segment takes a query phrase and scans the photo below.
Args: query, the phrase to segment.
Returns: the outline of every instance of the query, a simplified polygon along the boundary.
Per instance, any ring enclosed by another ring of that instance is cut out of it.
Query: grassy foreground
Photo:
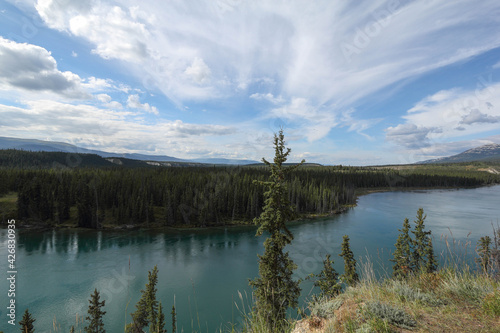
[[[480,332],[500,332],[500,281],[496,278],[483,274],[477,274],[466,268],[460,271],[450,268],[444,268],[435,273],[420,273],[406,280],[388,279],[377,281],[368,273],[357,286],[348,288],[337,297],[314,300],[308,304],[310,314],[301,320],[290,323],[290,332],[296,333],[315,332]],[[255,325],[247,330],[253,332],[265,332]]]
[[[500,332],[500,279],[483,274],[477,274],[466,268],[459,271],[453,268],[444,268],[435,273],[420,273],[406,280],[399,280],[391,278],[376,281],[371,274],[365,275],[359,284],[353,287],[349,287],[342,293],[334,298],[325,297],[311,301],[308,305],[309,315],[305,315],[302,320],[290,320],[288,332],[294,333],[375,332]],[[264,324],[248,315],[243,332],[262,333],[269,332]]]

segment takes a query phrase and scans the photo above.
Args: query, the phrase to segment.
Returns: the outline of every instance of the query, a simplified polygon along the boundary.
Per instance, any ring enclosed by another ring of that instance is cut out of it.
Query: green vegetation
[[[422,207],[418,209],[414,228],[411,232],[415,237],[413,240],[410,235],[410,226],[408,219],[404,219],[403,228],[399,229],[400,234],[395,245],[392,262],[394,262],[393,271],[393,276],[397,278],[406,278],[409,274],[421,271],[425,271],[429,273],[434,272],[437,268],[438,263],[434,254],[431,235],[431,231],[424,231],[425,227],[425,222],[426,216]]]
[[[428,272],[423,264],[420,270],[410,271],[403,277],[397,274],[378,281],[373,279],[373,267],[368,261],[358,284],[349,287],[334,297],[313,298],[309,305],[310,315],[295,323],[295,332],[397,332],[409,330],[415,332],[500,332],[500,290],[498,250],[500,239],[496,238],[494,249],[490,249],[489,257],[483,257],[488,263],[489,270],[480,269],[475,271],[465,264],[443,267],[433,272]],[[409,228],[409,222],[405,220],[404,230]],[[478,263],[484,267],[482,259]],[[423,213],[418,215],[423,218]]]
[[[32,324],[36,321],[29,312],[27,308],[24,313],[21,321],[19,322],[20,326],[20,330],[24,333],[31,333],[35,332],[34,325]]]
[[[102,310],[105,305],[105,301],[100,301],[100,295],[96,288],[93,294],[91,294],[91,298],[89,301],[88,314],[85,319],[90,323],[83,329],[87,333],[104,333],[106,332],[104,328],[103,317],[107,312]]]
[[[264,241],[264,254],[259,256],[259,277],[249,282],[254,289],[254,295],[256,299],[254,315],[264,321],[269,331],[280,332],[285,330],[287,326],[285,319],[288,308],[296,308],[298,304],[298,298],[300,294],[299,281],[294,281],[292,277],[293,271],[297,267],[284,248],[293,241],[293,236],[285,224],[295,217],[294,207],[289,203],[286,182],[286,176],[300,165],[284,168],[283,164],[292,150],[285,148],[283,131],[274,137],[275,156],[273,165],[263,158],[263,162],[272,170],[268,182],[259,181],[258,184],[265,186],[267,190],[264,194],[264,201],[265,205],[262,213],[254,222],[259,225],[256,236],[261,236],[265,232],[269,234],[268,238]]]
[[[318,274],[312,274],[306,278],[309,279],[314,279],[314,287],[319,287],[321,291],[320,298],[325,296],[330,297],[334,297],[340,293],[341,289],[341,285],[339,282],[339,276],[333,267],[334,262],[330,259],[331,255],[327,254],[325,259],[323,262],[323,270]]]
[[[340,277],[341,281],[342,281],[348,285],[351,286],[355,285],[359,280],[359,276],[356,271],[356,267],[357,263],[354,257],[354,255],[350,248],[349,239],[350,238],[346,235],[343,236],[343,241],[341,245],[341,253],[338,255],[343,258],[344,262],[344,273]]]
[[[36,225],[43,227],[66,226],[92,228],[120,227],[204,227],[249,223],[261,214],[264,200],[264,189],[254,184],[253,180],[264,181],[268,178],[265,166],[204,166],[182,167],[142,166],[131,163],[113,164],[96,155],[6,150],[0,152],[0,215],[4,224],[8,218],[19,217],[19,224]],[[305,165],[288,173],[286,197],[299,217],[322,216],[340,212],[356,203],[356,194],[378,190],[392,189],[466,187],[500,183],[499,167],[493,164],[478,163],[463,165],[418,165],[371,167],[357,167]]]
[[[136,305],[136,311],[131,314],[132,318],[132,323],[127,330],[130,332],[142,332],[145,327],[149,327],[149,332],[156,332],[157,328],[159,313],[159,304],[156,298],[156,291],[157,293],[156,285],[158,281],[157,275],[158,271],[156,265],[152,271],[148,272],[148,281],[145,290],[141,290],[142,295],[140,300]]]
[[[202,168],[187,172],[176,169],[86,169],[61,172],[53,170],[24,170],[0,169],[0,178],[4,177],[3,193],[18,191],[18,214],[29,220],[64,221],[76,216],[80,226],[98,228],[106,222],[106,214],[115,207],[115,214],[140,224],[156,223],[161,205],[166,225],[171,216],[179,213],[173,208],[185,202],[193,202],[197,224],[192,224],[190,218],[183,217],[186,224],[206,226],[208,221],[226,221],[227,217],[260,216],[254,220],[260,225],[256,235],[267,234],[264,255],[259,256],[259,277],[249,283],[255,288],[250,314],[242,313],[243,323],[242,332],[319,332],[394,332],[406,329],[418,332],[453,331],[460,332],[498,332],[500,328],[500,281],[499,277],[500,257],[500,230],[494,231],[494,240],[485,236],[479,241],[479,271],[473,271],[467,265],[438,268],[432,245],[431,232],[425,230],[425,216],[422,208],[418,209],[414,230],[410,230],[410,222],[405,218],[394,252],[394,276],[378,281],[374,279],[373,266],[368,261],[361,277],[356,270],[357,263],[350,248],[349,237],[344,234],[340,255],[344,260],[344,271],[340,278],[333,268],[329,253],[326,257],[323,270],[319,275],[311,275],[322,294],[313,297],[309,305],[310,314],[297,322],[287,316],[287,309],[296,307],[300,290],[299,281],[293,281],[293,271],[296,267],[284,248],[293,241],[293,236],[286,226],[286,222],[296,217],[295,211],[309,212],[308,208],[320,212],[354,201],[353,187],[363,185],[379,186],[383,172],[360,168],[314,168],[296,171],[294,167],[282,167],[291,150],[285,148],[283,132],[274,137],[275,154],[274,163],[264,162],[272,170],[269,180],[265,182],[262,168]],[[156,299],[158,272],[156,265],[148,274],[148,281],[129,323],[125,328],[125,332],[165,332],[165,318],[161,301]],[[102,320],[104,301],[100,302],[99,292],[95,290],[89,302],[86,332],[105,332]],[[483,184],[484,179],[475,177],[438,176],[433,178],[415,175],[406,177],[416,184],[430,179],[433,184]],[[20,323],[26,332],[34,332],[33,319],[27,309]],[[263,194],[249,184],[252,179],[268,188]],[[172,332],[176,332],[176,308],[172,306]],[[247,209],[244,214],[241,205],[247,199]],[[115,205],[126,207],[127,215]],[[236,325],[231,325],[230,332],[236,332]],[[262,210],[257,206],[259,202],[265,204]],[[331,181],[335,189],[327,189]],[[226,182],[219,182],[221,174]],[[126,202],[127,195],[132,201]]]

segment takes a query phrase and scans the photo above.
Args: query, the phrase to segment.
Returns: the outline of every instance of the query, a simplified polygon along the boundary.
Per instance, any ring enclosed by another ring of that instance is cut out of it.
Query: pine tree
[[[26,333],[31,333],[35,332],[35,330],[33,324],[36,320],[37,319],[32,318],[31,314],[29,313],[28,309],[26,309],[23,316],[21,321],[19,322],[20,326],[21,332]]]
[[[324,267],[320,273],[316,275],[311,275],[317,280],[314,282],[314,286],[319,287],[323,295],[331,297],[335,297],[339,294],[341,290],[341,286],[339,282],[339,274],[335,270],[333,266],[334,261],[330,260],[330,254],[327,254],[325,259],[323,262]]]
[[[162,304],[163,303],[159,302],[158,307],[158,314],[156,327],[156,331],[153,332],[158,333],[166,333],[167,331],[165,328],[165,316],[163,312]]]
[[[428,250],[429,242],[431,231],[424,231],[425,227],[424,223],[426,218],[423,208],[419,208],[417,212],[417,220],[413,222],[415,223],[415,229],[411,231],[415,236],[415,238],[413,241],[412,266],[413,271],[418,271],[426,267],[427,262],[426,258]]]
[[[173,304],[171,313],[172,325],[172,333],[176,333],[177,332],[176,327],[176,315],[175,304],[174,306]]]
[[[257,184],[264,185],[267,189],[264,194],[265,204],[262,214],[254,220],[259,226],[256,236],[260,236],[265,232],[269,233],[269,237],[264,242],[265,250],[263,256],[259,255],[259,277],[249,282],[254,289],[254,294],[256,298],[256,312],[266,323],[270,331],[282,331],[288,307],[296,308],[298,301],[298,297],[300,293],[299,282],[293,280],[292,275],[296,265],[285,251],[286,245],[291,243],[293,236],[284,223],[294,218],[295,214],[293,207],[288,200],[288,194],[285,177],[292,171],[296,169],[298,165],[292,167],[284,168],[283,166],[291,150],[285,147],[283,131],[281,129],[279,134],[274,136],[275,155],[273,165],[263,158],[263,162],[270,168],[271,174],[268,181],[253,181]]]
[[[436,271],[438,266],[438,263],[434,254],[432,239],[429,235],[428,238],[428,242],[426,250],[426,264],[425,268],[427,273],[432,273]]]
[[[349,238],[347,235],[343,235],[343,241],[341,247],[341,254],[338,255],[344,258],[344,274],[341,275],[341,280],[345,282],[347,285],[352,286],[356,284],[359,280],[359,277],[356,271],[356,264],[357,264],[352,251],[351,251],[349,242]]]
[[[403,229],[399,229],[400,234],[395,245],[396,249],[393,254],[394,258],[390,261],[394,262],[393,269],[393,277],[399,278],[406,277],[411,271],[411,264],[412,254],[411,250],[412,246],[412,240],[409,233],[410,229],[410,224],[408,219],[406,218],[403,224]]]
[[[491,238],[488,236],[484,236],[479,239],[477,247],[478,249],[477,251],[480,257],[476,260],[480,265],[482,272],[487,273],[489,269],[490,260],[491,256],[491,248],[490,250]]]
[[[141,290],[142,295],[140,300],[136,305],[136,311],[132,314],[133,322],[131,327],[133,332],[142,332],[143,328],[150,325],[150,330],[154,332],[156,328],[158,312],[158,302],[156,299],[156,294],[157,274],[158,272],[156,264],[152,271],[148,271],[148,282],[146,286],[145,290]]]
[[[88,314],[85,319],[89,321],[89,325],[84,328],[85,333],[105,333],[104,324],[102,319],[106,312],[101,309],[105,306],[105,301],[100,302],[100,295],[96,288],[94,292],[95,293],[91,294],[91,298],[89,302]]]

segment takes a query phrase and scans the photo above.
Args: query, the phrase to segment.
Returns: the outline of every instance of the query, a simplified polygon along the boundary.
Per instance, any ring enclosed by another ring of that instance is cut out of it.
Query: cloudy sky
[[[272,135],[282,127],[295,161],[302,159],[327,164],[365,165],[413,162],[453,154],[487,143],[500,143],[500,4],[499,0],[343,1],[267,1],[219,0],[205,1],[11,0],[0,0],[0,136],[60,141],[87,148],[118,152],[131,152],[189,158],[221,157],[259,160],[262,156],[272,157]]]

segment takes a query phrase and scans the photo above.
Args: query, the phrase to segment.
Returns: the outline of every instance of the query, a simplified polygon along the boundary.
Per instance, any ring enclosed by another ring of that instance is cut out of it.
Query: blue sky
[[[327,164],[364,165],[407,163],[454,154],[479,145],[500,142],[500,2],[489,1],[269,1],[218,0],[208,1],[137,1],[1,0],[0,5],[0,136],[60,141],[87,148],[118,152],[130,152],[190,158],[216,157],[260,160],[272,156],[272,135],[283,126],[292,159]]]

